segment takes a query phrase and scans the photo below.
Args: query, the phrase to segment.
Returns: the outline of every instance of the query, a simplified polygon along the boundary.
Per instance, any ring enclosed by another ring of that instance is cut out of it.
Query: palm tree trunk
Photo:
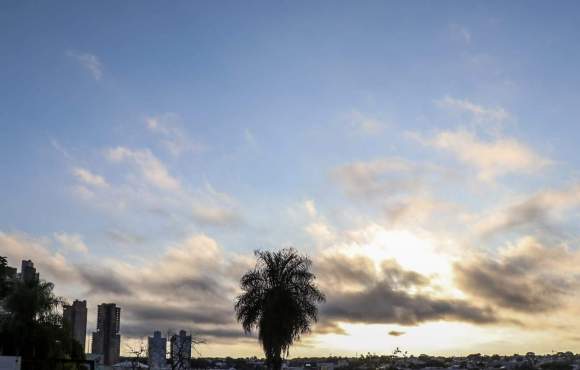
[[[282,362],[281,356],[279,352],[278,352],[272,360],[272,366],[271,364],[272,370],[281,370]]]

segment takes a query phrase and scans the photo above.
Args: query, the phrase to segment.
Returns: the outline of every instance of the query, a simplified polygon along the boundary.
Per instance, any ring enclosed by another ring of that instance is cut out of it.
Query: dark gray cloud
[[[494,323],[499,321],[494,311],[488,307],[479,307],[463,300],[431,297],[424,289],[431,286],[430,278],[413,271],[405,270],[393,260],[384,261],[377,270],[373,261],[366,257],[350,257],[342,255],[335,255],[320,259],[317,270],[325,273],[319,277],[327,295],[327,303],[322,306],[321,316],[331,322],[337,321],[367,323],[394,323],[404,325],[415,325],[425,321],[451,320],[485,324]]]
[[[170,321],[209,324],[229,324],[233,322],[234,313],[233,306],[229,307],[209,305],[204,306],[198,303],[188,307],[175,307],[168,304],[150,303],[142,301],[138,301],[124,304],[124,308],[128,313],[129,319],[140,321]]]
[[[561,234],[561,229],[564,225],[558,221],[558,217],[572,209],[577,209],[580,204],[580,185],[576,184],[568,188],[557,190],[550,190],[539,192],[525,199],[519,201],[498,210],[485,217],[477,226],[478,231],[483,238],[488,238],[508,232],[521,232],[530,233],[544,237]]]
[[[405,333],[406,332],[391,330],[393,331],[389,331],[388,335],[397,337],[400,336],[404,335]]]
[[[165,335],[178,332],[180,330],[185,330],[190,333],[201,338],[205,339],[210,343],[220,340],[234,340],[237,342],[244,340],[251,340],[255,343],[255,337],[252,335],[246,335],[240,327],[236,325],[224,326],[203,327],[197,326],[192,326],[190,322],[184,321],[149,321],[145,322],[139,321],[126,321],[122,321],[121,332],[123,336],[135,338],[141,338],[152,335],[155,330],[159,330]]]
[[[332,255],[327,255],[318,259],[314,265],[317,275],[324,285],[331,287],[350,285],[361,285],[366,286],[376,280],[376,273],[373,260],[362,256],[347,257],[337,254]]]
[[[494,311],[488,307],[484,308],[476,306],[462,300],[433,298],[423,294],[411,294],[405,291],[395,290],[386,282],[381,282],[363,291],[344,293],[333,295],[328,291],[329,302],[323,306],[323,314],[334,320],[360,323],[414,325],[428,321],[448,320],[470,322],[480,324],[497,323],[499,320]]]
[[[77,267],[77,270],[84,284],[88,289],[88,295],[103,294],[128,295],[132,295],[132,290],[128,285],[128,283],[125,278],[120,275],[113,270],[105,267],[98,267],[100,268],[84,265]]]
[[[569,264],[577,258],[564,248],[554,248],[541,246],[532,240],[523,241],[512,253],[494,258],[490,256],[484,256],[453,265],[455,281],[458,287],[475,298],[482,299],[497,306],[527,313],[546,312],[560,308],[564,298],[578,288],[579,284],[578,274],[570,274]]]

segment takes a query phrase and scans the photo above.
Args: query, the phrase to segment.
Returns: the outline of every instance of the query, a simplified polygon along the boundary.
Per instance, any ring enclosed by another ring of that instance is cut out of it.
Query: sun
[[[379,225],[371,225],[358,233],[355,238],[355,241],[346,247],[344,251],[347,255],[356,256],[365,256],[371,258],[375,263],[378,268],[384,261],[393,259],[405,269],[410,270],[426,275],[437,275],[444,276],[449,274],[453,258],[439,249],[435,240],[427,235],[422,235],[403,229],[386,229]]]

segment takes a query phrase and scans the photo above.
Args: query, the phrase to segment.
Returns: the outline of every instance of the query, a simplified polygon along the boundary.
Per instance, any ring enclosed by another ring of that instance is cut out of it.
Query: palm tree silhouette
[[[314,281],[316,277],[310,270],[312,263],[308,257],[300,255],[294,248],[286,248],[276,252],[262,251],[255,251],[257,262],[255,268],[249,271],[242,277],[240,282],[243,293],[237,297],[235,307],[237,319],[242,325],[245,332],[250,333],[253,329],[257,329],[259,339],[262,345],[269,367],[274,370],[280,370],[282,363],[282,355],[288,355],[290,346],[304,334],[309,333],[313,323],[317,321],[318,310],[317,305],[325,300],[325,296],[317,287]]]

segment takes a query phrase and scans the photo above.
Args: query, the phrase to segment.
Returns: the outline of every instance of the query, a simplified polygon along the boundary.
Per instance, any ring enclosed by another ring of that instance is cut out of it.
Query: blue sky
[[[192,278],[203,279],[206,267],[223,293],[214,304],[225,309],[236,293],[236,277],[227,274],[251,266],[251,252],[257,248],[278,248],[291,245],[311,255],[322,271],[344,271],[329,255],[372,259],[374,282],[331,295],[321,328],[297,350],[306,354],[345,353],[367,333],[377,333],[368,350],[389,353],[396,345],[425,353],[542,349],[543,334],[557,335],[563,347],[578,345],[555,321],[566,321],[568,302],[574,294],[568,291],[557,308],[538,301],[510,305],[505,296],[489,287],[486,297],[474,297],[479,286],[470,267],[486,265],[488,274],[513,279],[514,287],[532,286],[547,276],[563,284],[544,288],[576,287],[577,282],[541,268],[513,271],[513,265],[547,257],[563,262],[578,259],[576,226],[580,199],[576,150],[579,134],[577,122],[580,13],[576,2],[323,2],[102,2],[96,3],[7,1],[0,4],[0,181],[0,248],[14,265],[23,257],[35,259],[43,275],[54,280],[68,299],[85,296],[93,307],[103,299],[125,303],[126,335],[136,337],[148,333],[146,325],[184,326],[204,332],[230,354],[260,353],[252,338],[238,338],[230,318],[208,324],[196,316],[172,320],[161,315],[148,323],[138,309],[167,299],[159,290],[128,296],[120,289],[106,289],[103,272],[137,289],[124,273],[146,274],[182,253],[196,261],[196,253],[208,248],[217,254],[206,258],[217,265],[201,267],[192,261]],[[338,313],[338,302],[353,291],[363,296],[372,284],[406,295],[406,287],[383,287],[386,261],[396,261],[401,269],[417,271],[433,280],[430,286],[414,287],[431,299],[458,299],[484,311],[485,321],[446,312],[409,323],[400,317],[382,317],[364,323]],[[443,324],[458,337],[437,346],[416,339],[434,328]],[[440,269],[419,262],[431,253],[446,261]],[[200,308],[197,298],[179,297],[174,306]],[[538,314],[554,312],[554,319],[534,326]],[[389,327],[410,333],[396,338],[387,336]],[[561,274],[577,274],[568,266],[556,265]],[[462,336],[479,329],[482,341]],[[180,280],[170,270],[161,280]],[[506,338],[526,337],[519,346]],[[505,323],[512,319],[526,324],[516,327]],[[209,344],[206,353],[220,352]]]

